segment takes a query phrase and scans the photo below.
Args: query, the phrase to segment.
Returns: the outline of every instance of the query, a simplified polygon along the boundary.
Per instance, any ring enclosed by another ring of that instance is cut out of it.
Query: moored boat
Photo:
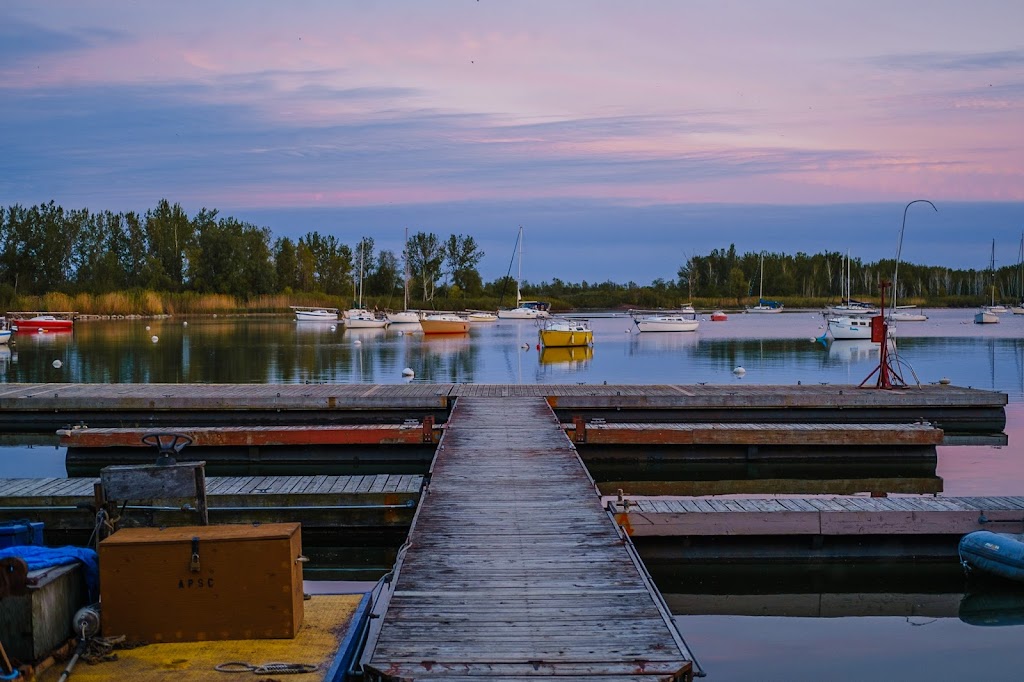
[[[395,312],[390,312],[386,314],[387,321],[393,324],[417,324],[420,320],[420,316],[418,312],[407,310]]]
[[[539,332],[539,343],[545,347],[573,347],[588,346],[593,343],[593,333],[588,324],[585,320],[574,320],[555,318],[546,322]]]
[[[20,313],[9,313],[11,330],[18,332],[46,332],[69,331],[73,329],[75,313],[71,312],[37,314],[32,317],[24,318],[17,317]]]
[[[859,316],[844,316],[842,317],[831,317],[827,319],[827,325],[828,331],[835,340],[849,340],[866,339],[870,340],[871,336],[871,318]]]
[[[420,325],[424,334],[464,334],[469,331],[470,323],[467,318],[454,314],[447,313],[428,315],[419,320]]]
[[[320,321],[329,322],[338,320],[338,309],[334,308],[297,306],[289,306],[295,312],[296,321]]]
[[[979,324],[995,324],[1000,322],[999,318],[997,314],[985,308],[983,308],[977,312],[974,317],[974,323]]]
[[[344,324],[347,328],[354,329],[383,328],[389,326],[389,320],[384,317],[378,317],[374,312],[364,309],[349,309],[344,315]]]
[[[975,531],[962,537],[959,543],[959,552],[961,563],[965,569],[975,569],[1015,581],[1024,582],[1024,536],[986,531]]]
[[[698,330],[699,322],[696,318],[696,313],[671,311],[659,312],[632,311],[631,314],[638,331],[643,332],[692,332]]]
[[[467,316],[470,322],[492,322],[497,321],[498,317],[496,314],[484,311],[470,311]]]
[[[712,322],[727,321],[728,320],[728,316],[725,312],[721,311],[716,311],[711,314],[710,319]]]

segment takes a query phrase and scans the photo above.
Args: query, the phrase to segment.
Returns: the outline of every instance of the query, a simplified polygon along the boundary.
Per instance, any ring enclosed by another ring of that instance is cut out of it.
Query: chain
[[[257,675],[286,674],[302,674],[315,672],[318,666],[309,664],[297,663],[271,662],[256,666],[241,662],[228,662],[216,665],[215,670],[226,673],[234,673],[251,672]]]

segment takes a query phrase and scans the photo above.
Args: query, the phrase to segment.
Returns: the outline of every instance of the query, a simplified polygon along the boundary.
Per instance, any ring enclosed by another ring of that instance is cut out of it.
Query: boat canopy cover
[[[761,298],[759,301],[759,306],[766,306],[772,308],[778,308],[782,305],[780,302]]]
[[[19,558],[25,562],[29,571],[37,570],[81,562],[83,564],[90,599],[94,601],[98,598],[99,588],[98,560],[96,551],[88,548],[69,546],[53,548],[30,545],[18,545],[0,549],[0,559],[13,558]]]

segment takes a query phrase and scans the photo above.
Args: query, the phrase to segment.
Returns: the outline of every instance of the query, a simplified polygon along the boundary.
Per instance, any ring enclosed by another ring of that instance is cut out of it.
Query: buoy
[[[538,350],[538,352],[541,348],[541,346],[538,342],[538,344],[536,344],[536,350]]]
[[[62,361],[58,359],[53,361],[52,366],[56,369],[60,369],[62,366]]]
[[[733,374],[739,376],[743,376],[746,372],[746,370],[741,366],[737,366],[737,367],[733,369]]]
[[[148,325],[144,328],[148,331],[150,330],[150,326]]]
[[[152,343],[157,343],[159,339],[158,340],[158,336],[154,335],[151,338]]]
[[[183,321],[183,326],[188,326],[188,322],[187,321]]]
[[[940,378],[939,383],[942,385],[948,385],[952,382],[951,381],[948,377],[944,377]]]
[[[398,336],[404,336],[404,331],[400,331],[402,330],[398,331]]]
[[[357,339],[354,341],[354,345],[358,345],[357,346],[361,345],[361,340]]]
[[[336,325],[331,325],[330,328],[331,331],[336,331]]]
[[[522,344],[521,348],[525,350],[529,350],[529,344],[525,343],[523,344]]]
[[[414,372],[411,368],[407,367],[402,370],[402,376],[410,377],[414,376]]]

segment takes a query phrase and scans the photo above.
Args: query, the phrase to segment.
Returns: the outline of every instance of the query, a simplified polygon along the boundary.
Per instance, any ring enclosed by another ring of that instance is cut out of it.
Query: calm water
[[[533,322],[504,321],[478,325],[467,337],[431,338],[397,329],[345,331],[322,323],[299,323],[283,318],[206,318],[140,321],[80,321],[73,334],[16,335],[10,348],[0,347],[0,382],[327,382],[401,383],[403,368],[412,368],[416,382],[536,383],[859,383],[872,372],[876,358],[869,343],[840,341],[827,348],[811,340],[824,332],[821,315],[809,311],[765,316],[734,314],[724,323],[705,322],[694,334],[638,334],[627,316],[593,316],[594,349],[539,351]],[[955,564],[924,580],[925,568],[847,567],[828,569],[828,576],[806,575],[794,566],[787,578],[775,570],[747,569],[720,584],[680,570],[651,568],[672,606],[687,640],[713,680],[858,680],[868,677],[890,680],[1018,680],[1024,663],[1024,600],[1002,585],[965,583]],[[954,384],[1008,392],[1008,446],[940,446],[937,469],[945,495],[1024,495],[1024,454],[1019,450],[1024,428],[1024,316],[1003,315],[999,325],[973,325],[973,310],[931,311],[928,323],[901,323],[895,332],[906,379],[930,383],[948,377]],[[0,449],[0,477],[65,475],[64,453],[44,436],[34,446],[23,438]],[[773,594],[785,603],[859,599],[867,605],[838,617],[739,615],[751,612],[773,613]],[[875,606],[880,594],[896,604],[942,595],[945,605],[937,610]],[[996,602],[991,626],[972,625],[971,606],[990,596]],[[691,616],[682,604],[692,598],[710,600],[716,607]]]

